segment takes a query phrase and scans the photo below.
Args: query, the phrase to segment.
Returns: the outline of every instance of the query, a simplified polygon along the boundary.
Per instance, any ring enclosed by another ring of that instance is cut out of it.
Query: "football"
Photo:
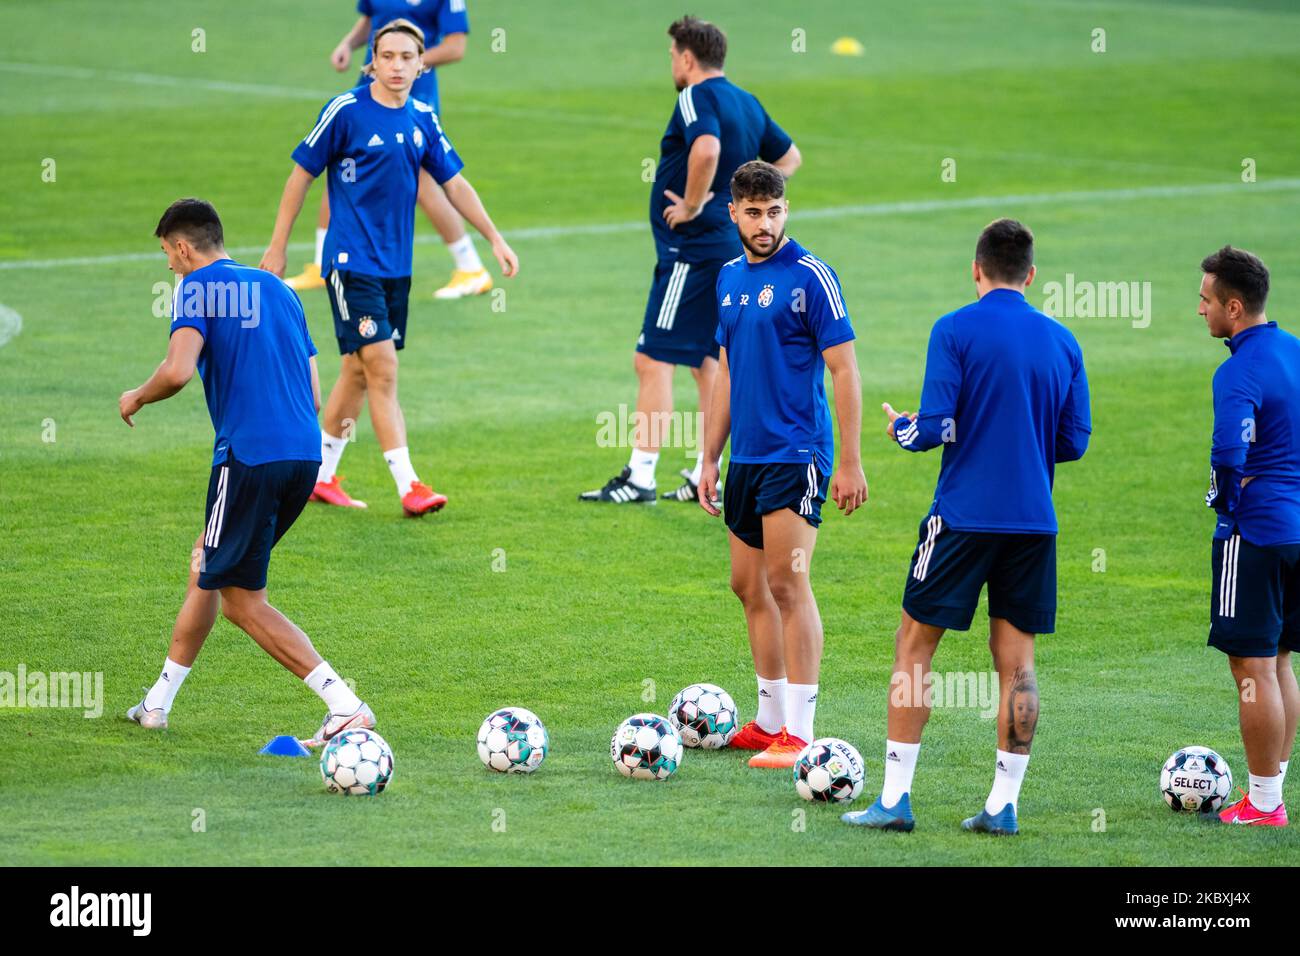
[[[1228,763],[1216,752],[1203,746],[1188,746],[1180,749],[1170,756],[1163,766],[1160,777],[1160,788],[1166,804],[1174,811],[1210,814],[1219,810],[1232,789],[1232,776]]]
[[[668,718],[687,747],[714,749],[725,747],[736,733],[740,722],[736,706],[731,696],[719,686],[707,683],[691,684],[678,693],[671,703]]]
[[[518,707],[506,707],[493,712],[482,722],[477,735],[477,752],[483,764],[491,770],[506,773],[531,773],[541,765],[549,750],[549,734],[539,718],[529,710]]]
[[[793,768],[793,777],[796,791],[804,800],[840,803],[850,803],[860,795],[864,786],[864,765],[860,754],[855,747],[840,739],[827,737],[815,740],[799,753]]]
[[[674,774],[680,765],[683,754],[682,738],[667,718],[651,713],[641,713],[628,718],[616,730],[611,742],[611,757],[620,773],[633,779],[664,780]]]
[[[321,757],[321,773],[327,791],[347,795],[376,795],[384,790],[392,778],[394,766],[393,753],[386,741],[372,730],[356,729],[343,732],[331,739],[325,747]]]

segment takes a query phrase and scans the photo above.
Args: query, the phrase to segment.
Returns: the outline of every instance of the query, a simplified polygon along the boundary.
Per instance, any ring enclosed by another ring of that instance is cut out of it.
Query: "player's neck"
[[[219,247],[211,253],[197,254],[190,258],[188,264],[189,268],[186,272],[182,273],[182,277],[187,276],[215,262],[230,259],[224,247]]]
[[[698,69],[687,73],[687,86],[693,86],[697,84],[710,79],[724,76],[724,71],[720,69],[709,70]]]
[[[769,255],[760,257],[756,255],[746,246],[744,250],[748,264],[760,264],[769,261],[777,255],[790,240],[788,235],[782,237],[781,241],[778,245]]]
[[[372,99],[381,106],[396,109],[404,107],[409,97],[410,88],[398,92],[390,91],[379,79],[373,79],[370,85],[370,91]]]
[[[1229,337],[1234,338],[1249,329],[1257,326],[1267,324],[1266,314],[1262,312],[1253,316],[1245,316],[1239,321],[1234,323]]]
[[[981,281],[977,286],[977,298],[981,299],[990,292],[997,290],[1007,290],[1016,292],[1023,296],[1025,295],[1026,285],[1019,285],[1000,283],[994,283]]]

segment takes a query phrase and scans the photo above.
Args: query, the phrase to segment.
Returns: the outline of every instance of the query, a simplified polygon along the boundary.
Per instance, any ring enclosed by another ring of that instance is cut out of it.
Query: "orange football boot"
[[[762,729],[756,721],[750,721],[739,730],[729,743],[730,747],[739,749],[759,751],[765,750],[775,741],[779,738],[784,728],[774,733],[770,733]]]
[[[427,513],[436,512],[446,505],[448,500],[446,496],[435,492],[427,484],[417,481],[412,483],[411,487],[401,500],[403,508],[409,516],[421,516]]]
[[[350,507],[364,509],[368,507],[366,503],[352,498],[344,491],[341,485],[341,478],[336,474],[329,483],[317,481],[309,500],[342,507]]]
[[[763,751],[757,754],[748,761],[749,766],[759,768],[768,768],[789,769],[793,767],[800,752],[807,747],[807,743],[799,738],[789,734],[783,729],[779,738]]]

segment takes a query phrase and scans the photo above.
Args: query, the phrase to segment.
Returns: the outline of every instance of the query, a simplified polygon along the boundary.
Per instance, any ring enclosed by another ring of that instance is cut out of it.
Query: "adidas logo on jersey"
[[[373,134],[367,145],[369,147],[380,146],[384,145],[384,142],[378,134]]]
[[[732,304],[730,293],[728,292],[724,297],[723,301],[721,302],[721,306],[726,307]]]

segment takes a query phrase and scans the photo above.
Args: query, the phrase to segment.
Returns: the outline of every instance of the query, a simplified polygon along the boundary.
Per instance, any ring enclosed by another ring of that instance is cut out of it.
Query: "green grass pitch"
[[[812,574],[827,633],[818,733],[845,737],[864,752],[869,801],[881,782],[886,690],[903,578],[940,460],[900,453],[882,438],[879,402],[915,408],[931,321],[974,297],[967,269],[977,231],[998,214],[1022,217],[1038,234],[1037,305],[1048,281],[1150,282],[1151,319],[1073,318],[1093,384],[1095,435],[1085,460],[1059,469],[1059,632],[1038,642],[1042,711],[1015,842],[973,837],[956,826],[984,800],[991,777],[995,728],[972,709],[938,709],[927,731],[913,793],[919,828],[910,836],[851,831],[833,808],[803,804],[785,773],[749,771],[739,753],[691,753],[668,783],[629,782],[610,766],[607,743],[617,722],[700,680],[723,684],[751,717],[756,698],[740,606],[728,589],[725,529],[694,507],[592,508],[573,500],[624,464],[626,449],[597,447],[597,416],[635,399],[631,359],[652,267],[642,160],[654,157],[673,102],[663,29],[677,12],[642,3],[472,0],[469,56],[442,74],[445,125],[473,180],[523,260],[503,303],[431,301],[450,264],[422,218],[401,390],[417,467],[452,503],[422,522],[404,520],[367,420],[341,466],[369,513],[309,510],[275,553],[270,594],[372,705],[397,756],[394,785],[375,801],[325,794],[314,762],[257,756],[269,736],[315,730],[320,702],[228,623],[219,621],[162,734],[148,735],[121,717],[158,673],[201,519],[212,440],[199,382],[123,426],[114,401],[162,358],[167,326],[152,314],[156,284],[171,278],[150,232],[168,202],[195,193],[217,204],[235,256],[255,264],[269,237],[291,150],[327,97],[355,81],[330,70],[326,55],[354,17],[350,3],[51,2],[0,7],[0,303],[22,317],[22,331],[0,349],[0,671],[90,671],[104,674],[104,717],[64,708],[0,708],[0,864],[1284,864],[1300,849],[1298,830],[1237,832],[1168,812],[1157,791],[1160,762],[1181,744],[1212,745],[1246,776],[1227,662],[1206,644],[1211,517],[1204,510],[1212,371],[1226,354],[1196,316],[1199,258],[1228,240],[1261,254],[1275,277],[1270,316],[1292,327],[1300,298],[1297,15],[1287,2],[695,3],[730,34],[729,76],[756,92],[802,148],[806,164],[792,182],[790,232],[838,269],[859,338],[870,505],[847,520],[828,507]],[[550,728],[553,752],[535,776],[506,778],[480,766],[472,738],[484,715],[508,703],[534,708]],[[947,637],[934,664],[939,671],[987,671],[983,613],[970,634]],[[324,293],[304,297],[327,389],[337,368]],[[300,221],[290,268],[307,256],[319,186]],[[839,36],[859,38],[864,57],[831,56]],[[676,398],[693,409],[693,383],[681,372]],[[676,471],[679,450],[664,453],[660,483]]]

